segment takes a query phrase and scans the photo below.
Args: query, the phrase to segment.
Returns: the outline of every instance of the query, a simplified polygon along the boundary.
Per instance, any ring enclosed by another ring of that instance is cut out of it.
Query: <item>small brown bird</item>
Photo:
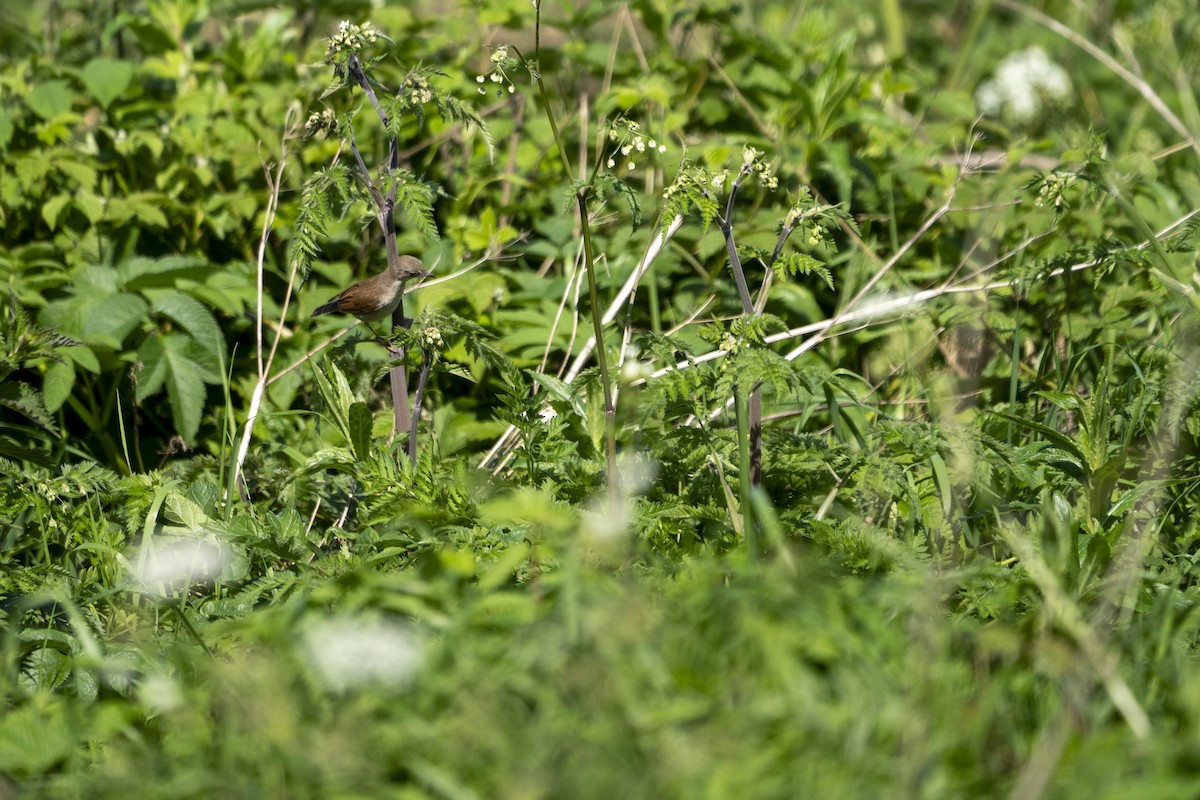
[[[409,278],[428,275],[421,261],[413,256],[404,255],[399,257],[381,273],[350,286],[328,302],[314,310],[312,317],[337,312],[351,314],[366,323],[379,320],[391,315],[401,300],[404,282]]]

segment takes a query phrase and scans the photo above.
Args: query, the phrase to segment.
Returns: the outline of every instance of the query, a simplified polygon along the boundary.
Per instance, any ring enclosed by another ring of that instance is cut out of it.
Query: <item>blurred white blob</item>
[[[619,503],[618,508],[611,508],[607,496],[601,495],[593,498],[583,516],[581,531],[584,541],[595,547],[623,540],[628,534],[632,510],[630,506],[632,498],[646,490],[653,482],[657,475],[658,465],[644,454],[627,452],[619,455],[617,462],[617,476]]]
[[[181,537],[170,539],[159,537],[154,540],[152,546],[144,546],[135,561],[135,574],[145,591],[163,596],[187,589],[192,583],[213,581],[228,567],[233,563],[233,554],[229,547],[208,539]]]
[[[1057,104],[1066,101],[1071,94],[1072,86],[1067,72],[1059,65],[1051,61],[1040,47],[1034,46],[1025,50],[1012,53],[1000,62],[991,78],[982,82],[977,89],[975,99],[980,112],[991,117],[1004,117],[1015,123],[1028,123],[1040,114],[1045,103]]]
[[[303,635],[303,650],[310,663],[329,688],[338,691],[367,686],[400,688],[410,680],[421,662],[422,649],[416,636],[404,625],[384,621],[342,617],[311,623]]]
[[[175,681],[167,675],[157,674],[150,674],[138,688],[138,693],[141,703],[149,709],[157,713],[165,713],[180,707],[184,701],[181,689]]]

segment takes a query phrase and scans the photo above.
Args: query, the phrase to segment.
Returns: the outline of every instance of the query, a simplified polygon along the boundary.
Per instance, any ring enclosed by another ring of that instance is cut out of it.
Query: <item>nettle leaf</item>
[[[58,218],[64,208],[68,205],[71,200],[71,196],[65,194],[52,197],[42,205],[42,216],[48,227],[52,230],[56,230]]]
[[[163,287],[174,287],[178,279],[184,278],[199,279],[207,277],[212,271],[208,263],[204,258],[190,256],[169,256],[155,259],[143,257],[136,257],[125,260],[117,268],[117,278],[119,285],[127,289],[139,289]]]
[[[160,296],[155,301],[151,311],[170,317],[189,333],[194,340],[206,353],[211,361],[219,364],[224,348],[224,340],[217,322],[209,310],[197,300],[180,292],[170,292]]]
[[[526,373],[537,383],[543,387],[551,397],[571,407],[577,415],[585,418],[586,414],[583,401],[574,387],[553,376],[531,370]]]
[[[73,297],[52,303],[41,312],[39,319],[44,325],[58,329],[67,335],[82,342],[118,350],[122,348],[125,340],[144,320],[149,306],[140,296],[120,293],[106,294],[102,288],[91,291],[77,281],[74,290],[81,293]]]
[[[53,361],[48,368],[43,379],[43,396],[47,410],[52,413],[60,409],[69,396],[75,382],[75,373],[74,364],[70,361]]]
[[[172,409],[173,422],[178,433],[186,442],[194,442],[197,434],[207,393],[204,383],[211,378],[200,363],[195,360],[191,342],[184,336],[166,336],[165,341],[165,355],[168,366],[166,382],[168,396]]]
[[[140,403],[162,390],[165,385],[176,431],[187,442],[193,441],[198,430],[207,394],[204,384],[219,382],[219,375],[215,375],[205,350],[188,335],[177,333],[155,333],[148,336],[136,353],[142,368],[136,379],[135,399]]]
[[[133,62],[103,58],[93,58],[81,69],[81,79],[85,87],[103,108],[107,108],[112,102],[129,87],[135,72]]]
[[[26,102],[32,111],[44,120],[50,120],[71,110],[73,95],[69,82],[62,80],[51,80],[36,85],[29,93],[26,98]]]
[[[137,360],[140,365],[140,370],[135,370],[135,400],[140,403],[150,396],[158,392],[165,382],[167,366],[162,338],[158,333],[148,336],[136,353]]]
[[[106,209],[108,218],[115,223],[123,223],[135,220],[147,226],[166,228],[169,224],[162,207],[169,201],[166,196],[159,193],[139,192],[121,196],[109,197]]]

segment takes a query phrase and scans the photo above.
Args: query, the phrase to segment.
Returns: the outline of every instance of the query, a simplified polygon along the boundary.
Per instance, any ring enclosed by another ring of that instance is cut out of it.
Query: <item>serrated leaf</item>
[[[584,406],[581,400],[570,385],[553,376],[533,371],[529,371],[531,378],[549,392],[553,398],[569,404],[580,417],[585,416]]]
[[[200,366],[187,356],[185,338],[170,336],[165,339],[166,358],[169,366],[166,382],[168,396],[172,409],[172,417],[177,432],[185,442],[194,443],[199,426],[207,393],[204,385],[203,372]]]
[[[26,98],[26,102],[32,111],[44,120],[50,120],[71,110],[73,95],[69,83],[62,80],[51,80],[36,85]]]
[[[78,312],[82,317],[79,333],[84,342],[93,342],[109,346],[115,349],[121,348],[125,339],[144,319],[148,310],[148,304],[139,296],[128,294],[114,294],[94,302],[85,299]]]
[[[347,430],[349,439],[358,462],[364,461],[368,458],[370,451],[373,417],[370,410],[364,403],[355,401],[349,408]]]
[[[57,195],[44,203],[42,207],[42,216],[48,227],[54,231],[57,227],[57,221],[60,214],[72,198],[68,195]]]
[[[95,58],[86,63],[81,71],[81,78],[85,87],[103,108],[107,108],[116,98],[130,86],[135,70],[134,66],[131,62],[105,58]]]
[[[0,406],[18,412],[48,431],[57,434],[57,427],[47,411],[41,394],[24,382],[9,380],[0,383]]]
[[[210,517],[198,503],[179,493],[172,492],[166,498],[163,504],[164,515],[171,521],[177,522],[189,530],[194,531],[202,529],[209,522]]]
[[[1073,394],[1059,391],[1034,391],[1034,395],[1042,397],[1061,409],[1068,411],[1078,411],[1081,407],[1079,397]]]
[[[73,179],[80,189],[90,191],[95,188],[98,176],[96,169],[88,164],[67,159],[62,159],[55,162],[56,169]]]
[[[75,382],[75,372],[73,363],[69,361],[55,361],[50,364],[45,374],[43,382],[43,396],[47,410],[52,413],[60,409],[69,396]]]
[[[127,289],[136,289],[166,287],[174,287],[180,278],[202,279],[212,271],[204,258],[189,256],[169,256],[156,259],[136,257],[125,260],[117,268],[117,278],[119,285]]]
[[[345,448],[327,448],[319,451],[309,458],[301,468],[301,472],[308,473],[329,469],[333,469],[348,474],[357,474],[359,468],[354,458]]]
[[[159,296],[152,307],[152,312],[167,315],[188,332],[198,345],[203,348],[212,360],[219,363],[224,349],[224,342],[219,326],[210,311],[198,301],[184,293],[172,291]]]
[[[349,410],[354,401],[353,395],[348,382],[343,373],[332,360],[326,358],[314,371],[319,393],[324,403],[325,409],[341,434],[350,442],[349,425]]]
[[[163,345],[161,333],[153,333],[143,342],[136,355],[141,367],[140,371],[135,371],[135,400],[140,403],[150,396],[159,391],[164,384],[168,367],[165,357],[165,349]]]
[[[58,348],[57,352],[62,356],[70,359],[77,365],[94,374],[99,374],[100,370],[100,364],[98,359],[94,352],[88,347],[81,345],[75,345]]]

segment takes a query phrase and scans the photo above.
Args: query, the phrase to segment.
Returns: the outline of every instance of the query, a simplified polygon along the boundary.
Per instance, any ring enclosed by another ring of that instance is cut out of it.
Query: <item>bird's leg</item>
[[[361,321],[371,332],[379,343],[387,349],[391,354],[394,350],[391,341],[383,337],[374,329],[370,323],[365,321]]]

